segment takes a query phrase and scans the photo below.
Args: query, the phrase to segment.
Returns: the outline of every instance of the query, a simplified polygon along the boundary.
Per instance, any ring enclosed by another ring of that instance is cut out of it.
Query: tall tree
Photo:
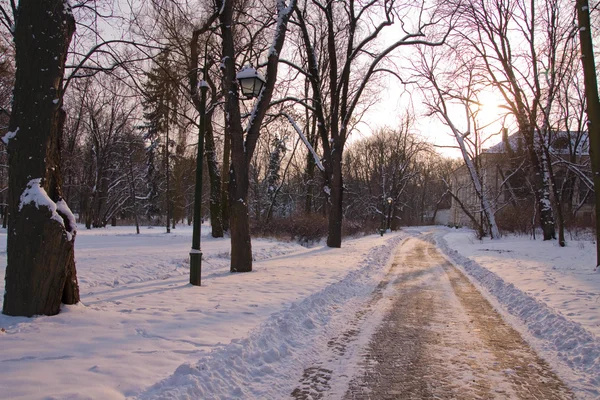
[[[14,37],[16,52],[16,72],[13,105],[8,132],[2,139],[8,144],[9,160],[9,222],[10,232],[7,239],[8,264],[6,270],[6,282],[3,313],[10,315],[32,316],[38,314],[52,315],[59,313],[61,301],[71,305],[80,301],[74,260],[75,220],[61,193],[60,151],[62,130],[65,118],[62,108],[64,69],[68,48],[75,29],[75,22],[68,0],[21,0],[15,12]]]
[[[172,204],[170,183],[171,145],[174,141],[170,139],[170,129],[172,122],[176,119],[179,100],[178,93],[178,83],[169,72],[171,63],[169,51],[163,51],[158,57],[154,66],[146,75],[148,79],[145,83],[144,116],[146,120],[146,136],[150,143],[149,151],[154,153],[150,159],[154,160],[155,155],[158,150],[156,144],[163,142],[163,156],[165,191],[165,198],[164,205],[166,217],[166,230],[169,234],[172,215]]]
[[[310,81],[313,101],[311,105],[316,118],[323,154],[322,159],[325,171],[325,191],[329,198],[329,222],[327,242],[328,247],[341,247],[343,208],[343,187],[342,164],[344,148],[353,127],[365,107],[365,93],[377,74],[392,72],[394,65],[385,65],[389,55],[399,47],[410,45],[442,45],[445,36],[438,41],[429,41],[424,38],[428,27],[438,25],[443,21],[434,15],[428,22],[420,19],[428,14],[423,5],[413,8],[404,2],[390,1],[376,1],[362,2],[351,0],[347,2],[318,1],[306,2],[304,7],[296,7],[295,17],[300,28],[303,48],[308,65],[308,71],[300,70]],[[377,46],[378,41],[400,15],[405,15],[407,21],[410,15],[421,15],[411,29],[403,22],[402,28],[406,29],[398,40],[382,49]],[[324,23],[327,58],[320,58],[317,50],[321,35],[314,34]],[[328,69],[324,68],[317,62],[327,62]],[[321,86],[326,83],[326,90]]]
[[[495,217],[495,208],[489,192],[485,186],[485,182],[478,157],[485,139],[477,116],[481,103],[478,99],[481,91],[486,89],[481,85],[482,79],[481,74],[473,63],[473,57],[464,50],[449,49],[445,57],[433,53],[429,54],[425,51],[420,51],[420,62],[415,62],[418,76],[426,82],[419,85],[423,93],[424,101],[432,115],[438,116],[442,122],[451,132],[461,153],[466,169],[487,224],[492,239],[498,239],[500,234]],[[455,60],[455,64],[448,68],[444,68],[449,58]],[[464,117],[460,118],[458,110],[464,111]]]
[[[600,162],[600,101],[598,93],[597,76],[594,58],[594,51],[591,33],[590,14],[589,5],[587,0],[577,0],[576,2],[579,30],[585,90],[587,106],[588,124],[587,123],[590,147],[590,156],[592,163],[592,172],[595,191],[596,221],[596,237],[597,253],[596,270],[599,270],[600,262]]]
[[[541,76],[544,70],[541,61],[542,48],[540,42],[549,26],[542,25],[540,15],[540,2],[527,0],[450,0],[449,6],[460,9],[464,24],[461,34],[463,38],[477,53],[486,69],[490,83],[503,97],[510,112],[515,118],[519,132],[524,139],[529,160],[536,201],[544,240],[554,239],[556,235],[555,222],[552,207],[551,195],[552,191],[549,164],[545,159],[543,149],[546,138],[540,137],[539,122],[542,113],[543,91],[541,81]]]
[[[246,130],[243,128],[238,90],[236,60],[236,49],[234,37],[234,28],[238,25],[234,18],[234,9],[236,2],[221,0],[217,0],[215,6],[220,12],[222,54],[223,92],[225,94],[226,132],[231,138],[231,161],[229,183],[231,246],[231,264],[230,268],[232,272],[248,272],[252,270],[252,257],[248,208],[249,168],[260,133],[261,125],[269,107],[277,77],[278,64],[281,51],[286,37],[287,25],[296,4],[296,0],[276,0],[276,22],[274,28],[272,43],[267,55],[266,68],[266,83],[250,115]]]

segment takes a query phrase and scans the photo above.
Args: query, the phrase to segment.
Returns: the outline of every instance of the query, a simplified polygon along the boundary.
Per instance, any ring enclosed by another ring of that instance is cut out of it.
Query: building
[[[501,229],[508,230],[527,231],[538,224],[535,221],[537,210],[531,184],[528,158],[524,139],[518,132],[509,136],[505,134],[501,142],[484,150],[474,161],[481,177],[484,191],[496,212],[497,223]],[[586,132],[573,132],[560,131],[551,133],[549,149],[557,191],[561,200],[565,222],[588,221],[593,222],[594,196],[591,184],[591,173],[588,136]],[[453,197],[450,210],[449,225],[474,227],[473,218],[480,224],[483,219],[480,202],[467,169],[464,165],[455,170],[452,175],[451,186]]]

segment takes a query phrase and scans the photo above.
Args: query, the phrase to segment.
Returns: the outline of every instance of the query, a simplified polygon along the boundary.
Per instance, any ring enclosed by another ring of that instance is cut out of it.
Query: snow
[[[453,263],[463,269],[489,298],[495,306],[520,332],[529,343],[558,371],[561,378],[575,390],[581,398],[598,398],[600,394],[600,274],[593,271],[596,262],[595,245],[592,241],[570,241],[566,248],[559,247],[556,241],[534,241],[525,236],[510,236],[497,240],[476,240],[474,232],[467,230],[452,231],[448,229],[435,235],[437,242]]]
[[[335,310],[330,303],[357,293],[365,297],[379,280],[360,281],[366,276],[378,275],[391,247],[380,237],[352,240],[342,250],[319,247],[307,249],[297,244],[253,239],[254,272],[245,274],[229,274],[229,239],[211,239],[203,232],[202,287],[189,285],[189,249],[192,227],[179,227],[167,235],[163,228],[143,229],[139,236],[133,227],[90,230],[80,229],[75,242],[77,267],[82,300],[81,304],[64,307],[59,315],[52,317],[23,318],[0,315],[0,327],[6,330],[0,334],[0,392],[4,398],[89,398],[118,399],[138,395],[175,372],[177,377],[190,368],[183,366],[207,359],[226,360],[241,351],[240,343],[256,343],[250,358],[237,365],[222,365],[219,371],[211,369],[215,379],[196,390],[206,390],[207,385],[224,392],[234,390],[217,378],[222,372],[244,379],[253,379],[268,372],[266,361],[271,360],[272,369],[283,368],[284,347],[260,353],[265,340],[275,346],[284,345],[283,326],[277,321],[286,320],[290,330],[299,323],[305,330],[318,332]],[[266,384],[251,390],[283,394],[281,383],[272,387]],[[2,239],[0,250],[0,273],[6,268],[6,243]],[[309,336],[295,338],[300,346],[311,347]],[[260,324],[271,327],[269,339]],[[381,254],[373,254],[378,246],[387,246]],[[145,397],[160,396],[154,388]],[[233,368],[244,368],[246,373],[234,373]],[[284,385],[293,385],[295,381],[287,379]],[[5,290],[1,281],[0,292]]]
[[[600,371],[600,274],[592,272],[595,262],[595,248],[591,241],[571,241],[562,249],[554,242],[531,241],[528,237],[509,236],[498,240],[477,241],[472,231],[433,227],[411,228],[400,232],[345,240],[341,250],[320,246],[305,248],[297,244],[265,239],[253,239],[254,272],[242,274],[229,274],[230,240],[210,238],[207,225],[202,228],[202,287],[189,285],[189,256],[192,227],[180,226],[165,235],[163,227],[145,228],[136,236],[134,227],[114,227],[93,230],[79,229],[75,243],[77,268],[82,300],[77,306],[64,306],[59,316],[29,318],[0,316],[0,392],[3,398],[20,399],[122,399],[127,398],[156,399],[289,398],[307,366],[326,349],[329,340],[345,330],[348,322],[364,304],[388,271],[391,254],[408,235],[417,235],[438,243],[449,259],[471,278],[511,324],[535,347],[580,398],[598,398]],[[340,396],[360,367],[356,362],[380,319],[379,309],[367,318],[353,348],[348,348],[345,358],[324,366],[332,370],[331,391]],[[0,274],[6,268],[6,231],[0,231]]]
[[[41,185],[41,178],[36,178],[30,180],[20,197],[19,212],[25,205],[32,204],[38,209],[42,206],[48,208],[51,214],[50,218],[56,221],[64,227],[64,219],[56,212],[59,210],[59,206],[53,201],[50,198],[44,189]],[[60,205],[60,211],[64,213],[69,218],[70,222],[75,222],[75,219],[70,210],[64,201]],[[66,232],[69,241],[72,237],[72,232]],[[75,226],[74,224],[70,226]]]
[[[325,170],[319,158],[314,149],[302,131],[298,126],[293,118],[287,113],[282,113],[288,120],[304,143],[307,148],[313,156],[315,163],[320,170],[324,172]]]
[[[263,75],[255,69],[254,68],[249,66],[244,66],[236,75],[236,79],[240,80],[241,79],[253,78],[257,78],[263,82],[267,82],[266,81]]]
[[[56,202],[56,208],[58,213],[59,211],[61,215],[67,218],[69,223],[68,225],[73,230],[69,231],[66,231],[68,241],[71,241],[77,230],[76,218],[67,204],[63,199]]]
[[[6,146],[7,145],[8,145],[10,140],[14,138],[17,134],[19,130],[19,127],[18,127],[13,131],[8,131],[2,138],[2,139]]]

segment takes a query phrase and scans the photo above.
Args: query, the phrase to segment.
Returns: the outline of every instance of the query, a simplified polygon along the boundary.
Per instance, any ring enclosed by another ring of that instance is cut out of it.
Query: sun
[[[500,94],[492,90],[484,89],[478,93],[477,98],[476,118],[480,125],[489,125],[499,121],[505,113],[503,106],[505,103]]]

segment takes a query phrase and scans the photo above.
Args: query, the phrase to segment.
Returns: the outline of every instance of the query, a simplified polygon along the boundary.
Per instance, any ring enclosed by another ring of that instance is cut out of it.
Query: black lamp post
[[[200,122],[198,140],[198,148],[196,168],[196,178],[194,202],[193,230],[192,241],[192,247],[190,251],[190,284],[197,286],[201,286],[201,270],[202,254],[200,245],[201,221],[202,182],[203,168],[204,137],[206,126],[205,114],[206,112],[206,101],[208,86],[207,82],[203,80],[198,85],[201,92],[200,107]]]
[[[261,74],[254,68],[250,66],[245,66],[236,74],[236,78],[239,82],[242,93],[247,99],[258,97],[266,81],[262,74]]]
[[[390,197],[387,198],[388,208],[387,225],[387,229],[390,229],[391,231],[391,216],[393,199]]]
[[[200,232],[201,234],[201,211],[202,189],[203,162],[205,125],[206,101],[208,85],[203,79],[199,84],[201,94],[199,111],[200,115],[200,122],[198,140],[198,149],[196,169],[196,180],[194,202],[193,233],[192,238],[192,247],[190,251],[190,284],[197,286],[201,286],[201,268],[202,258]],[[247,99],[258,97],[266,81],[262,75],[251,66],[245,67],[236,74],[236,78],[239,82],[242,93]],[[202,72],[206,75],[206,70]]]

